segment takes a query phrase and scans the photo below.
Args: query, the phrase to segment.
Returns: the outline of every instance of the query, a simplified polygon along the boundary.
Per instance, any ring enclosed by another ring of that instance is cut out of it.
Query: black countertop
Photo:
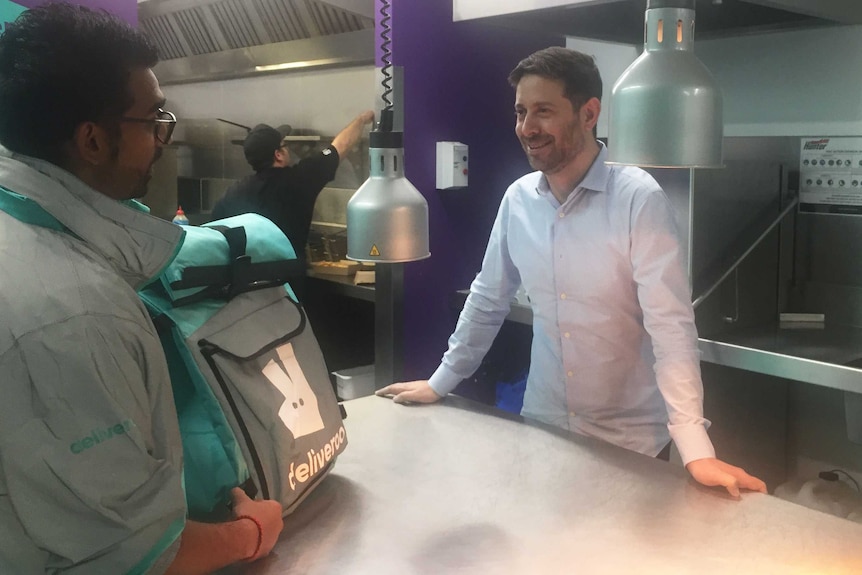
[[[334,294],[354,298],[374,303],[375,299],[375,289],[374,285],[353,285],[354,277],[350,276],[331,274],[322,274],[310,269],[306,272],[309,286],[313,285],[315,289],[325,290]]]

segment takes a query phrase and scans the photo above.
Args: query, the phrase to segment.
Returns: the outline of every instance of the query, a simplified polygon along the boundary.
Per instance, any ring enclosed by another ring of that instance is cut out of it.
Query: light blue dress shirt
[[[522,283],[529,297],[533,314],[533,336],[530,367],[522,415],[604,440],[655,457],[672,437],[684,463],[715,455],[706,431],[709,422],[703,418],[703,396],[696,331],[690,293],[671,205],[655,179],[639,168],[606,165],[607,149],[603,147],[584,178],[562,205],[555,199],[542,172],[530,173],[512,184],[504,196],[488,242],[481,270],[474,280],[447,351],[428,383],[443,396],[476,371],[509,312],[511,299]]]

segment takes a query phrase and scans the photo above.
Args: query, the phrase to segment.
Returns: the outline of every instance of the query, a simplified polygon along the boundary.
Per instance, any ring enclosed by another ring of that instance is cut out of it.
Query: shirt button
[[[563,212],[559,212],[558,215],[559,218],[563,218],[565,214]]]
[[[569,337],[570,339],[570,334],[569,332],[565,332],[564,335],[564,337],[568,339]]]
[[[567,296],[566,293],[561,293],[560,298],[564,300],[565,300]]]
[[[572,372],[571,370],[567,372],[567,376],[570,377],[574,376],[573,375],[573,370]]]

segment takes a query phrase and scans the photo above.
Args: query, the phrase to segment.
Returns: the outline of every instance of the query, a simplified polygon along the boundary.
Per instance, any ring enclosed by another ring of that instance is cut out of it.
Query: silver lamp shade
[[[721,92],[710,72],[693,54],[694,20],[694,0],[648,0],[645,18],[645,50],[621,76],[612,89],[609,125],[609,164],[622,164],[655,167],[722,167],[723,116]]]
[[[429,242],[428,209],[426,200],[404,175],[402,132],[372,131],[370,137],[370,176],[349,200],[347,207],[348,258],[357,261],[388,263],[410,262],[430,257]]]

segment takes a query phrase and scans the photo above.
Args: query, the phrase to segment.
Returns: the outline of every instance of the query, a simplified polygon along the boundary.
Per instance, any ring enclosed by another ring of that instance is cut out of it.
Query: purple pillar
[[[514,135],[513,91],[506,80],[509,72],[524,57],[540,48],[564,44],[564,37],[500,28],[477,22],[452,22],[452,0],[391,0],[392,64],[404,68],[404,124],[405,175],[423,194],[429,203],[431,259],[405,264],[404,335],[404,375],[406,379],[427,378],[438,365],[458,316],[449,306],[449,296],[457,290],[467,288],[481,266],[482,255],[501,198],[510,182],[531,170]],[[436,141],[459,141],[469,146],[469,187],[463,189],[435,190]],[[377,59],[380,66],[380,0],[376,0]]]

